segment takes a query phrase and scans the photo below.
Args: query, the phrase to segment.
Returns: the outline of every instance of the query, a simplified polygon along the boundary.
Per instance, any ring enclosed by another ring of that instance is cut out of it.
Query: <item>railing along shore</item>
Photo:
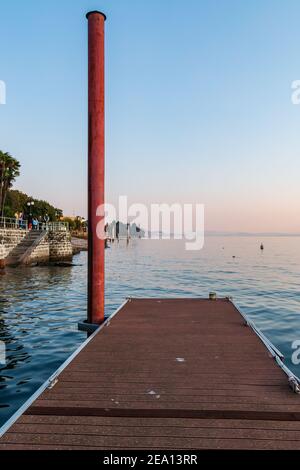
[[[69,231],[69,222],[38,222],[38,225],[29,224],[27,220],[19,219],[14,218],[0,217],[0,229],[6,229],[29,230],[43,231],[56,232],[64,232]]]

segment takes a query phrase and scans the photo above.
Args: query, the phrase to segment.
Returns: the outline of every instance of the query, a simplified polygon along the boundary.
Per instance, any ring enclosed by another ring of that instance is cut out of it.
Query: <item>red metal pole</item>
[[[88,260],[88,323],[93,324],[101,324],[104,320],[104,291],[105,277],[104,273],[105,263],[104,255],[105,247],[105,240],[97,238],[97,226],[101,220],[101,216],[97,215],[97,208],[104,205],[105,151],[105,110],[104,103],[105,99],[104,68],[104,45],[105,15],[97,11],[92,11],[87,14],[88,22],[88,58],[89,64],[88,68],[89,72],[88,83],[88,145],[88,226],[89,245]]]

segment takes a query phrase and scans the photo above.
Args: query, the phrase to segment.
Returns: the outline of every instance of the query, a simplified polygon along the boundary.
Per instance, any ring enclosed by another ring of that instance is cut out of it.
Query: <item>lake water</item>
[[[215,291],[220,296],[231,296],[243,312],[247,314],[265,334],[286,356],[286,364],[300,377],[300,367],[291,363],[292,343],[300,338],[300,238],[296,237],[218,237],[206,237],[204,249],[198,252],[186,252],[182,241],[133,240],[127,247],[125,240],[113,245],[106,253],[106,298],[106,315],[113,313],[127,297],[207,297],[210,291]],[[6,342],[7,362],[5,366],[0,364],[0,425],[5,422],[87,337],[77,330],[77,323],[86,317],[86,301],[87,253],[83,252],[73,259],[77,266],[71,268],[43,267],[7,269],[6,274],[0,276],[0,340]],[[260,246],[262,240],[266,249],[261,253]]]

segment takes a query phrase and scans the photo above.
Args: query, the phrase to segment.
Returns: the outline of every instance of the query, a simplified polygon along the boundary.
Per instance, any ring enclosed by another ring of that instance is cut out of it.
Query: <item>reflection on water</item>
[[[296,237],[276,237],[264,238],[265,251],[261,252],[260,247],[261,240],[253,237],[207,237],[204,250],[197,252],[186,252],[181,241],[153,241],[133,240],[127,248],[125,241],[114,245],[106,252],[107,287],[106,294],[106,314],[110,315],[128,296],[160,297],[207,296],[209,291],[216,291],[220,296],[231,295],[241,308],[286,356],[286,364],[299,376],[300,366],[291,365],[291,343],[300,338],[300,270],[300,239]],[[73,258],[78,266],[72,268],[44,267],[7,269],[5,275],[0,277],[0,340],[5,341],[7,350],[7,366],[0,366],[0,426],[39,387],[76,348],[85,338],[85,334],[77,330],[77,322],[86,316],[86,252]]]

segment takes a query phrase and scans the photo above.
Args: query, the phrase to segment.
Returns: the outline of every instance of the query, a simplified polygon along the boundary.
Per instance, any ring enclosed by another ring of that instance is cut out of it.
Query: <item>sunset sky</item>
[[[206,230],[269,232],[300,232],[300,107],[291,103],[291,83],[300,78],[300,0],[185,0],[42,0],[1,0],[0,59],[0,79],[7,83],[7,105],[0,105],[0,149],[9,152],[22,162],[22,174],[15,187],[36,197],[48,200],[69,215],[86,215],[87,119],[87,11],[97,9],[107,13],[106,32],[106,181],[107,201],[115,203],[119,195],[128,195],[129,201],[149,204],[161,202],[205,203]]]

